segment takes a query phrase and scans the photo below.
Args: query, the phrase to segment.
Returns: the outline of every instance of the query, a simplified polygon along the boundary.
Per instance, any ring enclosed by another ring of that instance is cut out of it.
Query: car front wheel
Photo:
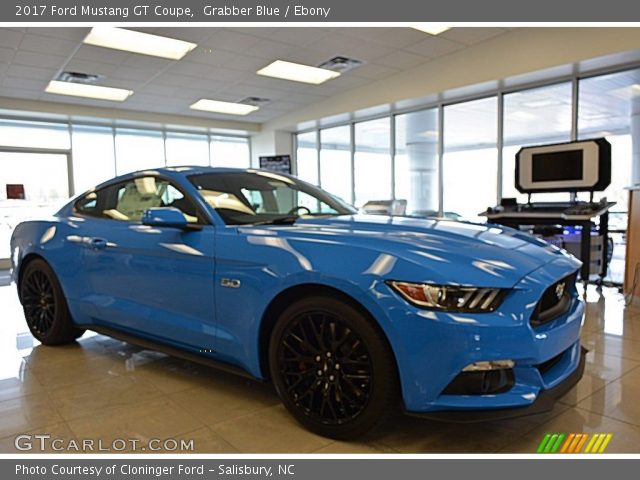
[[[286,309],[277,321],[270,340],[269,359],[271,377],[278,393],[284,404],[297,420],[313,432],[332,438],[347,439],[360,436],[383,421],[387,415],[394,412],[398,405],[398,381],[394,358],[388,343],[380,330],[367,315],[350,303],[328,296],[316,296],[300,300]]]

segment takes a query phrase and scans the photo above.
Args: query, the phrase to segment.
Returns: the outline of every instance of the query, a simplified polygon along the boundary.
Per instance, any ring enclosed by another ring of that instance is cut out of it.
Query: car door
[[[109,187],[98,195],[97,215],[86,216],[82,230],[85,234],[83,254],[87,280],[90,284],[91,295],[88,300],[94,320],[98,323],[198,351],[208,352],[214,350],[215,326],[214,279],[214,228],[197,209],[195,202],[171,181],[156,176],[134,178]],[[141,222],[142,214],[148,208],[173,206],[182,211],[189,223],[189,229],[144,226]]]

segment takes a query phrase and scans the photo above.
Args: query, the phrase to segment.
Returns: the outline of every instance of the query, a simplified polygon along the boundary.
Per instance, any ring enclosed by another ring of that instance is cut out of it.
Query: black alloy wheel
[[[46,336],[51,329],[53,325],[56,313],[56,306],[52,284],[47,275],[40,270],[34,270],[24,279],[21,297],[27,323],[31,331],[40,336]]]
[[[277,323],[271,339],[270,352],[270,366],[272,379],[284,404],[295,417],[312,431],[328,437],[345,439],[360,435],[381,422],[396,406],[398,385],[394,358],[383,334],[368,316],[349,303],[328,297],[314,297],[299,301],[284,312]]]
[[[47,262],[39,257],[30,261],[23,269],[20,276],[19,297],[22,304],[27,325],[33,336],[42,343],[46,345],[54,345],[68,343],[73,341],[82,335],[84,331],[76,326],[71,319],[66,301],[57,277]]]
[[[323,312],[310,312],[296,318],[288,327],[283,334],[278,354],[280,373],[286,386],[287,393],[304,412],[315,420],[326,425],[339,425],[354,419],[364,411],[369,401],[373,379],[373,369],[369,352],[361,338],[342,321],[333,315]]]

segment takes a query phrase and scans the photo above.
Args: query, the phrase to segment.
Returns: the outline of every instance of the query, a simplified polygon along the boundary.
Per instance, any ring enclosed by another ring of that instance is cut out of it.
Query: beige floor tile
[[[81,356],[77,359],[72,356],[64,360],[60,359],[50,365],[48,361],[50,350],[38,352],[37,359],[32,357],[28,364],[29,368],[27,373],[34,375],[43,386],[50,389],[68,385],[74,385],[93,382],[114,375],[122,375],[125,371],[124,359],[119,361],[100,355]]]
[[[620,357],[598,353],[595,351],[590,351],[587,355],[587,362],[585,366],[585,372],[583,377],[577,385],[559,401],[570,405],[574,405],[588,397],[595,394],[602,389],[608,384],[619,378],[626,373],[640,367],[640,362]]]
[[[350,442],[336,441],[313,452],[315,454],[377,454],[377,455],[389,453],[398,453],[398,452],[390,448],[380,444],[359,442]]]
[[[640,368],[636,368],[622,377],[607,385],[607,387],[578,403],[577,407],[610,417],[615,419],[640,426]]]
[[[332,440],[315,435],[301,427],[282,406],[275,406],[255,413],[217,424],[210,428],[217,433],[241,452],[246,453],[303,453],[312,452],[332,443]]]
[[[196,430],[202,426],[198,420],[180,407],[166,398],[157,399],[122,407],[104,409],[89,416],[71,420],[67,422],[73,433],[79,438],[100,439],[108,445],[116,439],[137,439],[142,442],[146,442],[152,439],[169,439]]]
[[[635,341],[616,335],[600,333],[593,333],[582,336],[582,342],[585,347],[591,351],[598,353],[626,358],[631,360],[640,361],[640,341]]]
[[[607,448],[606,453],[637,453],[640,445],[640,428],[626,423],[591,412],[577,408],[571,408],[562,414],[547,422],[506,446],[502,449],[501,453],[535,453],[538,445],[546,433],[611,433],[613,436]]]
[[[619,308],[614,311],[607,310],[603,317],[587,315],[582,329],[583,335],[594,333],[601,333],[623,337],[630,340],[640,341],[640,318],[638,315],[626,310],[617,311]]]
[[[38,429],[25,431],[20,433],[22,435],[28,435],[30,438],[21,438],[16,440],[17,435],[12,435],[8,437],[0,438],[0,453],[22,453],[27,454],[50,453],[57,453],[61,454],[70,453],[79,453],[74,450],[66,450],[70,440],[74,439],[73,434],[65,422],[50,425],[46,425]]]
[[[218,376],[201,386],[171,394],[170,398],[192,413],[205,424],[212,425],[246,415],[260,410],[278,405],[280,401],[270,386],[219,371]]]
[[[187,449],[189,444],[188,442],[193,441],[193,450],[184,450],[184,453],[211,453],[215,454],[220,453],[240,453],[238,450],[216,433],[206,426],[197,430],[178,436],[175,440],[186,442]],[[177,451],[173,453],[178,453]]]
[[[225,373],[218,370],[191,362],[175,358],[170,357],[165,359],[159,359],[141,364],[136,362],[132,366],[128,366],[130,372],[151,383],[164,393],[169,394],[174,393],[193,388],[206,388],[211,386],[211,380],[215,381],[219,377],[227,378]]]
[[[0,367],[1,376],[0,374],[0,401],[21,397],[44,391],[42,386],[35,376],[29,373],[25,362],[19,362],[20,366],[13,366],[9,369],[7,363]]]
[[[11,399],[0,402],[0,438],[49,425],[62,422],[62,418],[52,406],[49,397],[45,394],[34,394]]]
[[[139,404],[163,395],[160,391],[147,381],[124,375],[113,375],[94,382],[71,385],[51,389],[49,395],[54,406],[65,420],[76,419],[108,408]]]

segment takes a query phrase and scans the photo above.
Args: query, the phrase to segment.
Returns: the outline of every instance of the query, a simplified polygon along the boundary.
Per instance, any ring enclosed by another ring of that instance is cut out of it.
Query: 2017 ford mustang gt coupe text
[[[176,167],[133,173],[113,179],[72,200],[51,218],[21,223],[11,239],[13,274],[31,333],[45,345],[72,342],[88,329],[201,362],[214,363],[273,383],[285,406],[302,424],[321,435],[348,439],[366,432],[393,411],[450,418],[498,418],[543,410],[578,381],[585,366],[579,336],[584,310],[575,285],[579,262],[559,249],[512,229],[444,220],[360,215],[339,199],[291,176],[253,170]]]

